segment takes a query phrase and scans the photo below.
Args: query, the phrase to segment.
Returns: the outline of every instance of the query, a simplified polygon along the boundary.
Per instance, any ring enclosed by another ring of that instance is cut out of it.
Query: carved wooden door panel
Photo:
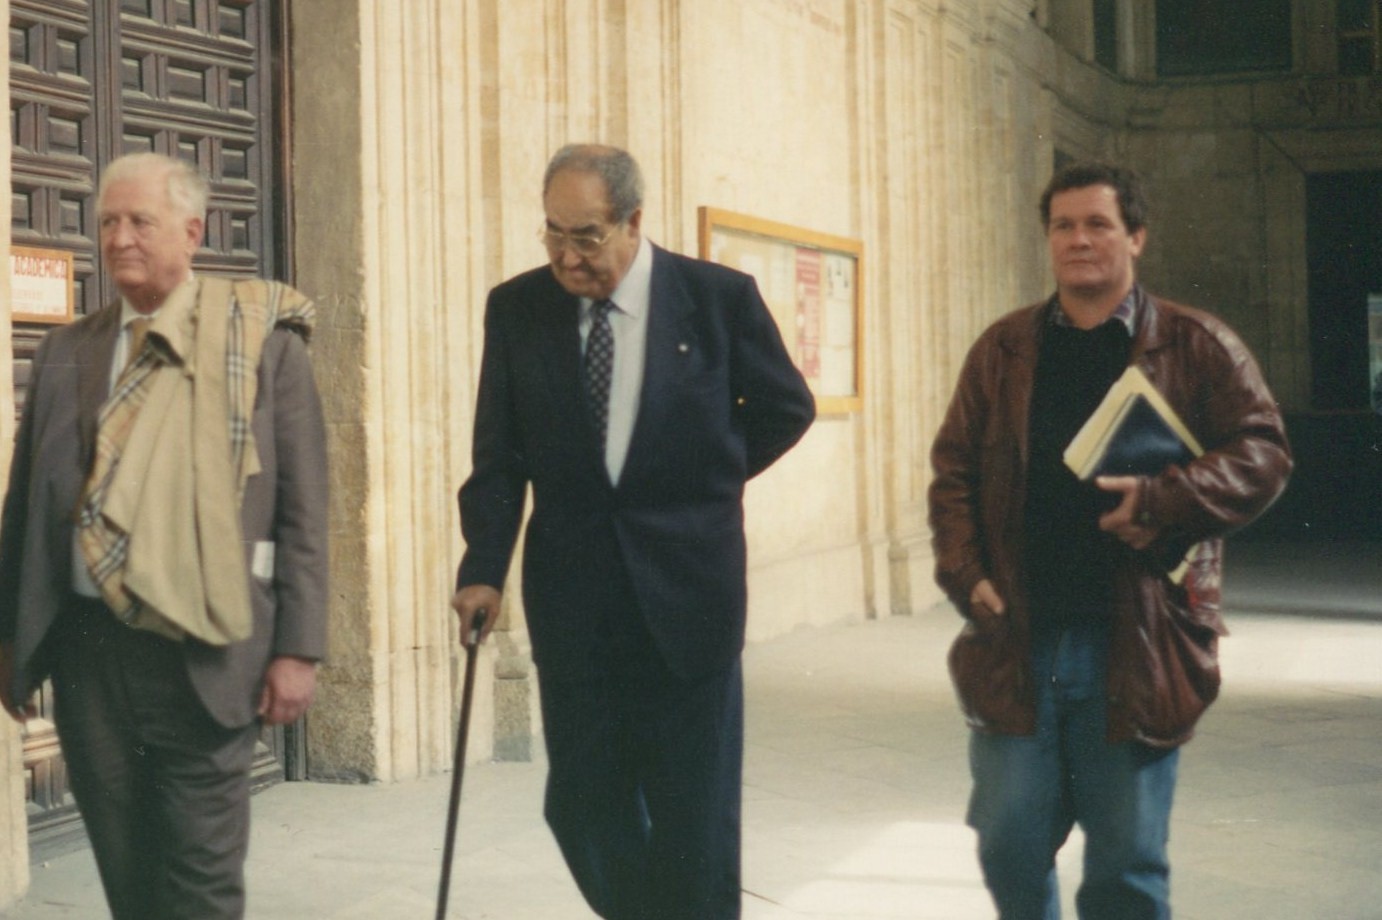
[[[101,293],[96,264],[93,185],[99,159],[96,88],[99,58],[96,13],[90,0],[12,0],[9,26],[11,85],[10,95],[12,148],[12,244],[66,249],[74,252],[77,313],[91,312],[100,304]],[[22,400],[33,352],[46,327],[19,323],[14,327],[16,398]]]
[[[274,49],[281,32],[282,3],[269,0],[11,0],[9,29],[11,91],[13,244],[73,252],[77,314],[90,313],[117,297],[111,282],[100,273],[94,184],[103,166],[122,153],[151,150],[197,163],[213,184],[205,241],[195,260],[196,271],[282,278],[276,214],[287,213],[279,194]],[[24,758],[31,834],[36,848],[58,844],[78,827],[50,720],[50,689],[43,688],[39,716],[25,732]],[[16,322],[13,330],[16,396],[21,408],[34,350],[47,327]],[[275,753],[285,747],[283,732],[266,732],[256,764],[256,779],[267,782],[283,776]]]

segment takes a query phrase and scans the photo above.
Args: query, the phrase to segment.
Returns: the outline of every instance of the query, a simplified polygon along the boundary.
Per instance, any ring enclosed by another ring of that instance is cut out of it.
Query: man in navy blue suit
[[[477,610],[489,611],[482,637],[494,623],[530,485],[534,503],[524,542],[523,597],[538,674],[549,766],[545,814],[574,878],[593,910],[609,920],[724,920],[740,917],[740,797],[743,736],[742,649],[747,605],[742,497],[745,484],[801,439],[814,417],[814,402],[750,276],[658,248],[641,236],[642,178],[629,153],[606,146],[573,145],[556,152],[544,175],[542,239],[551,262],[496,286],[488,300],[470,476],[458,495],[466,549],[453,602],[466,637]]]

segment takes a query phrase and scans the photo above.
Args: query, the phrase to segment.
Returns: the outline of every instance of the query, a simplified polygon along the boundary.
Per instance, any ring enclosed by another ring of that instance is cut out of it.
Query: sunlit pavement
[[[1173,899],[1177,920],[1375,920],[1382,910],[1382,546],[1284,547],[1230,546],[1228,581],[1231,635],[1223,644],[1225,690],[1183,755],[1172,837]],[[745,659],[749,701],[744,824],[744,914],[747,920],[921,918],[968,920],[994,916],[975,865],[973,835],[962,823],[968,784],[965,761],[966,735],[945,674],[943,655],[958,624],[952,611],[940,607],[922,615],[806,630],[749,648]],[[252,918],[420,918],[433,917],[449,777],[383,786],[280,785],[256,797],[249,874]],[[449,916],[517,920],[589,917],[539,816],[544,768],[539,764],[477,764],[468,768]],[[104,916],[91,855],[84,849],[33,867],[29,898],[4,916],[20,920]],[[1069,905],[1078,884],[1081,842],[1077,831],[1059,858],[1063,895]]]

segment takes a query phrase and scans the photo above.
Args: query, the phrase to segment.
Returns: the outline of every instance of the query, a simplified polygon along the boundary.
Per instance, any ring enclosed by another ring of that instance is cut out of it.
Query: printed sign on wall
[[[75,292],[73,255],[70,251],[17,246],[11,248],[11,317],[13,321],[59,324],[71,321],[74,314]]]

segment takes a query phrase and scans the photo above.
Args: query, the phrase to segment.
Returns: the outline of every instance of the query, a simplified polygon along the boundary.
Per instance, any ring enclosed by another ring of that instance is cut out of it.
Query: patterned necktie
[[[608,313],[615,306],[608,300],[599,300],[591,305],[591,326],[588,333],[584,367],[585,384],[590,408],[598,437],[598,443],[603,447],[608,429],[609,401],[614,353],[614,341]]]
[[[139,356],[142,351],[151,322],[150,318],[143,316],[137,316],[129,321],[126,327],[128,335],[124,368],[128,368]]]

